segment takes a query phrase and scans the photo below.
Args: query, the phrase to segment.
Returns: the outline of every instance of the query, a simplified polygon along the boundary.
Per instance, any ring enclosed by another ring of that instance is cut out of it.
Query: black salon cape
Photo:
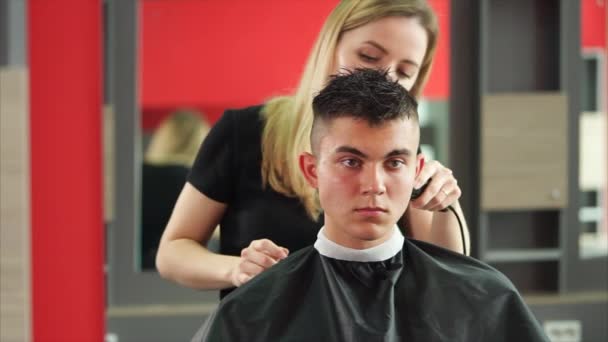
[[[549,341],[513,285],[505,276],[484,263],[427,243],[406,239],[402,251],[385,262],[356,262],[333,259],[320,255],[314,247],[308,247],[295,253],[256,277],[223,299],[216,310],[196,334],[192,341],[396,341],[518,341]]]

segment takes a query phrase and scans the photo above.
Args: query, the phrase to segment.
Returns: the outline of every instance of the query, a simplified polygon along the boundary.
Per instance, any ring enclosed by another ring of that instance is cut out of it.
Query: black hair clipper
[[[421,196],[421,195],[425,190],[429,183],[430,183],[431,179],[428,180],[428,181],[419,188],[417,189],[413,189],[412,192],[411,196],[411,200],[414,200]]]

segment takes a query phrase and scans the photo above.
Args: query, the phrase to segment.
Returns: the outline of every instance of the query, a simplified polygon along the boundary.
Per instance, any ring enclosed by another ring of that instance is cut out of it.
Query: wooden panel
[[[0,335],[0,341],[31,341],[30,298],[30,196],[29,177],[30,173],[29,152],[28,75],[26,70],[19,68],[0,68],[0,153],[2,157],[0,163],[0,255]]]
[[[548,93],[487,95],[482,98],[481,133],[481,207],[485,210],[505,210],[562,208],[567,205],[567,108],[567,98],[562,93]]]

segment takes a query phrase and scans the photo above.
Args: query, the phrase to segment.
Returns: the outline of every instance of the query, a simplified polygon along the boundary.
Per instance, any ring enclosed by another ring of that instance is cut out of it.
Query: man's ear
[[[416,157],[416,176],[418,176],[424,165],[425,161],[424,155],[422,153],[418,153]]]
[[[308,184],[312,187],[316,189],[318,184],[317,180],[316,157],[310,153],[305,152],[300,155],[299,162],[300,169],[302,173]]]

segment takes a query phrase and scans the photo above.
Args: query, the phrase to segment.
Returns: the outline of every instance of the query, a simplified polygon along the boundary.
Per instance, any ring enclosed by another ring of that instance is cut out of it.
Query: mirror
[[[186,110],[210,127],[228,108],[240,108],[262,103],[272,96],[289,93],[296,85],[310,49],[325,18],[338,1],[297,2],[276,0],[261,2],[239,1],[226,4],[209,1],[186,1],[182,0],[160,1],[141,0],[140,5],[140,45],[138,78],[141,82],[139,96],[140,119],[137,124],[141,134],[141,223],[136,231],[136,247],[138,251],[135,262],[137,271],[155,271],[154,258],[156,247],[187,173],[185,164],[178,166],[148,159],[151,148],[159,149],[157,142],[159,133],[177,111]],[[257,20],[268,13],[287,13],[268,21]],[[210,248],[219,250],[218,229],[210,242]],[[163,182],[161,173],[169,175]],[[191,125],[199,125],[198,121],[193,119]],[[199,146],[189,152],[195,155]],[[181,134],[173,134],[181,139],[186,138]],[[197,145],[194,140],[187,144]]]
[[[173,208],[186,179],[201,144],[210,127],[205,117],[201,112],[191,109],[179,109],[168,113],[155,127],[149,127],[149,123],[142,120],[142,138],[141,201],[141,223],[140,266],[142,270],[155,270],[155,259],[160,238],[169,219]],[[213,240],[216,245],[217,239]]]
[[[188,339],[219,300],[216,291],[196,291],[162,279],[153,268],[153,257],[161,225],[156,225],[154,234],[142,225],[148,201],[159,188],[159,181],[147,181],[147,153],[155,148],[157,138],[176,112],[186,112],[212,126],[226,109],[257,105],[274,96],[289,93],[297,86],[303,66],[325,18],[338,1],[295,1],[271,0],[259,2],[244,0],[230,2],[178,0],[106,0],[107,92],[109,137],[107,167],[113,170],[108,192],[107,249],[108,331],[125,340],[171,340]],[[424,117],[425,153],[447,164],[449,76],[449,38],[440,41],[433,73],[425,89],[420,114]],[[431,1],[439,16],[441,27],[449,27],[449,1]],[[186,163],[172,161],[167,168],[181,168],[179,177],[183,186]],[[165,206],[174,204],[175,198],[164,199]],[[259,21],[270,13],[274,20]],[[198,141],[200,132],[192,134]],[[169,197],[177,196],[174,191]]]
[[[584,259],[608,256],[608,224],[606,216],[607,186],[607,141],[608,133],[606,114],[606,86],[604,77],[606,65],[606,56],[601,49],[596,49],[592,47],[585,47],[587,42],[583,41],[583,71],[581,75],[581,88],[582,110],[579,119],[579,219],[580,228],[579,251],[580,257]]]
[[[262,2],[239,1],[221,5],[208,1],[143,1],[141,3],[141,51],[139,55],[140,103],[141,115],[139,124],[142,136],[141,142],[143,159],[141,197],[142,222],[136,235],[140,250],[136,263],[145,271],[153,271],[156,246],[187,173],[184,166],[152,166],[148,156],[150,148],[157,148],[156,141],[159,130],[177,109],[187,108],[211,125],[229,108],[237,108],[259,104],[272,96],[289,93],[297,84],[305,61],[327,14],[336,6],[338,0],[307,2],[273,0]],[[425,99],[421,101],[420,111],[423,134],[422,149],[427,157],[448,164],[448,68],[447,51],[449,39],[441,39],[432,78],[425,88]],[[433,4],[438,14],[441,27],[448,27],[449,2],[434,0]],[[257,20],[266,13],[286,13],[267,21]],[[170,175],[163,182],[161,172]],[[217,240],[212,240],[212,245],[217,247]],[[184,138],[180,133],[173,136]]]

